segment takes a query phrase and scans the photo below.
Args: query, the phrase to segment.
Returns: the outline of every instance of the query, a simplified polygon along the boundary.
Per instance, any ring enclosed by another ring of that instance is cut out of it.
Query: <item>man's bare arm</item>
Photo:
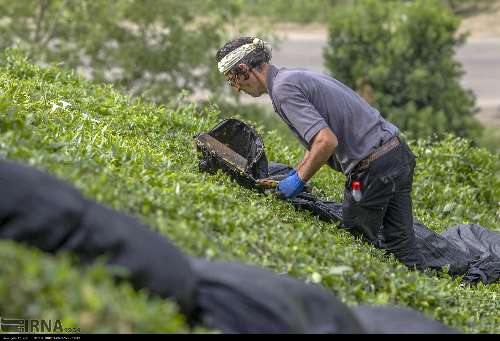
[[[304,159],[299,166],[297,170],[298,176],[305,182],[309,181],[310,178],[323,166],[333,153],[338,144],[337,138],[330,128],[323,128],[313,138],[310,150],[306,154]]]
[[[309,151],[307,149],[303,158],[299,164],[296,169],[300,169],[303,165],[306,159],[307,159],[309,155]]]

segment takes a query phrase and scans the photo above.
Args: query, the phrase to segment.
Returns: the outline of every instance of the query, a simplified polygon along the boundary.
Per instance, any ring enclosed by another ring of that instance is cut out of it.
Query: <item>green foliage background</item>
[[[227,33],[225,29],[239,12],[237,1],[197,0],[180,1],[176,0],[134,0],[112,1],[105,0],[85,1],[50,0],[22,0],[16,1],[0,0],[0,50],[10,46],[24,49],[33,60],[41,64],[56,63],[72,69],[78,69],[96,82],[109,82],[126,91],[131,95],[141,95],[158,102],[167,102],[181,90],[191,90],[200,87],[216,91],[222,84],[222,78],[214,67],[216,50],[225,42]]]
[[[325,50],[325,58],[327,67],[333,76],[364,95],[369,102],[380,110],[381,114],[395,124],[410,138],[419,138],[435,135],[442,137],[449,133],[474,139],[479,137],[481,127],[472,115],[475,110],[474,97],[472,93],[463,89],[459,83],[463,72],[462,66],[454,59],[454,48],[465,40],[465,36],[455,37],[460,20],[435,0],[419,0],[406,3],[392,1],[384,2],[373,0],[363,0],[352,6],[336,11],[330,22],[328,44]]]
[[[188,254],[220,260],[239,260],[320,284],[349,304],[398,304],[411,307],[462,331],[473,332],[499,333],[498,297],[500,284],[467,286],[443,273],[410,272],[391,256],[355,238],[335,225],[317,220],[308,213],[295,210],[291,204],[241,187],[224,174],[212,176],[198,173],[196,152],[192,140],[194,134],[208,130],[218,122],[221,113],[208,107],[201,108],[189,103],[160,106],[128,97],[108,86],[95,86],[59,68],[40,68],[30,63],[17,51],[6,51],[0,57],[0,157],[17,160],[53,174],[73,184],[88,197],[108,206],[137,216],[144,222],[172,240]],[[149,298],[146,294],[133,292],[128,286],[116,287],[101,267],[87,269],[70,263],[65,257],[52,257],[3,241],[0,247],[2,258],[10,261],[0,263],[0,306],[3,312],[25,318],[41,318],[49,316],[63,320],[68,327],[81,327],[85,333],[104,331],[159,332],[175,330],[182,333],[187,329],[171,303]],[[500,213],[497,201],[500,196],[499,157],[481,149],[471,147],[469,141],[450,136],[440,141],[421,140],[409,142],[418,156],[414,189],[415,215],[436,232],[458,223],[477,223],[500,232]],[[297,146],[289,146],[278,133],[256,126],[264,139],[269,160],[295,165],[303,151]],[[314,177],[317,194],[326,199],[341,200],[344,176],[324,169]],[[103,316],[107,325],[88,322],[89,316]],[[64,109],[61,100],[71,104]]]

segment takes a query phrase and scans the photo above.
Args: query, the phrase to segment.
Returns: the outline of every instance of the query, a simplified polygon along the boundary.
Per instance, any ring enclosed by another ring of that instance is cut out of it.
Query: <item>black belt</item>
[[[400,140],[398,136],[394,136],[388,141],[386,143],[379,147],[372,153],[367,157],[359,162],[355,168],[353,169],[358,170],[363,170],[368,168],[371,162],[375,161],[377,159],[383,155],[390,151],[396,147],[400,144]]]

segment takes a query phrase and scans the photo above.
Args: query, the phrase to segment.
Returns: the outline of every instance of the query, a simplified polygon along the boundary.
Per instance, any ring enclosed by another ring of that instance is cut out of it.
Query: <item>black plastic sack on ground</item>
[[[382,334],[397,333],[441,333],[457,333],[457,331],[448,327],[437,321],[431,320],[420,313],[408,308],[393,306],[369,306],[365,305],[348,307],[334,296],[319,286],[305,283],[285,275],[280,275],[240,263],[227,263],[193,259],[192,267],[200,278],[198,296],[202,314],[203,325],[228,332],[261,333],[372,333]]]
[[[441,235],[429,229],[414,217],[414,229],[417,243],[422,253],[426,267],[440,270],[449,266],[449,275],[463,275],[463,282],[473,282],[482,281],[485,285],[497,282],[500,277],[500,234],[486,229],[478,225],[462,225],[450,228]],[[324,201],[309,193],[302,193],[290,202],[297,208],[311,211],[322,220],[342,223],[342,203]],[[293,168],[283,164],[269,162],[268,171],[259,173],[262,177],[280,180]],[[237,130],[244,129],[249,135],[248,130],[253,128],[238,120],[233,120],[229,123],[232,127],[232,134],[238,137]],[[242,185],[248,185],[248,182],[242,182],[238,177],[232,177]],[[259,149],[259,158],[265,156],[265,151]],[[248,147],[248,143],[244,143],[248,151],[254,150]],[[200,156],[200,162],[203,162],[203,156]],[[251,159],[257,156],[250,154]],[[242,142],[240,137],[238,143]]]
[[[443,232],[442,236],[451,242],[465,254],[467,259],[472,259],[463,280],[471,282],[475,282],[480,280],[484,283],[495,283],[500,277],[500,233],[490,231],[476,224],[466,224],[451,228]]]
[[[362,333],[364,330],[357,319],[349,309],[333,295],[317,285],[307,284],[287,276],[282,276],[257,268],[238,263],[213,262],[195,259],[192,264],[200,278],[199,293],[199,300],[203,313],[202,320],[206,326],[231,332],[254,333],[260,332],[269,333]]]
[[[384,334],[395,333],[458,333],[450,328],[437,321],[430,320],[422,314],[408,308],[393,306],[372,306],[362,305],[349,308],[323,288],[313,284],[307,284],[285,275],[280,275],[239,263],[212,262],[193,258],[192,267],[200,278],[199,291],[199,300],[203,313],[202,320],[206,326],[230,332],[254,333],[258,332],[273,333],[376,333]]]
[[[10,162],[0,160],[0,239],[10,239],[30,245],[51,253],[62,251],[73,251],[83,262],[90,262],[101,256],[107,256],[110,265],[125,267],[129,273],[128,279],[137,288],[147,288],[152,292],[161,296],[176,299],[184,313],[189,314],[193,311],[196,304],[195,297],[197,278],[191,269],[189,261],[177,247],[135,219],[87,200],[71,186],[39,171]]]
[[[164,237],[152,231],[135,219],[85,199],[72,187],[52,177],[30,168],[0,160],[0,239],[10,239],[37,247],[47,252],[71,251],[82,260],[90,262],[106,254],[111,265],[118,265],[128,270],[130,275],[127,279],[132,281],[137,288],[145,288],[164,297],[175,299],[179,303],[189,322],[194,325],[198,323],[230,333],[257,333],[268,332],[291,333],[316,333],[411,332],[415,333],[436,332],[457,332],[437,322],[427,319],[420,314],[409,310],[405,317],[394,319],[397,307],[388,307],[382,310],[390,319],[380,325],[380,309],[373,313],[361,307],[352,311],[327,291],[318,286],[304,283],[285,275],[281,276],[258,268],[236,263],[211,262],[199,259],[189,259]],[[417,327],[408,328],[415,321],[420,321]]]

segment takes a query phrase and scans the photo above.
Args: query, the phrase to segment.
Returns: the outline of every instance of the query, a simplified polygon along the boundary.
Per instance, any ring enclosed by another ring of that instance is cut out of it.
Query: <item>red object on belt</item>
[[[359,181],[353,181],[352,184],[352,189],[355,190],[360,190],[361,188],[361,182]]]

